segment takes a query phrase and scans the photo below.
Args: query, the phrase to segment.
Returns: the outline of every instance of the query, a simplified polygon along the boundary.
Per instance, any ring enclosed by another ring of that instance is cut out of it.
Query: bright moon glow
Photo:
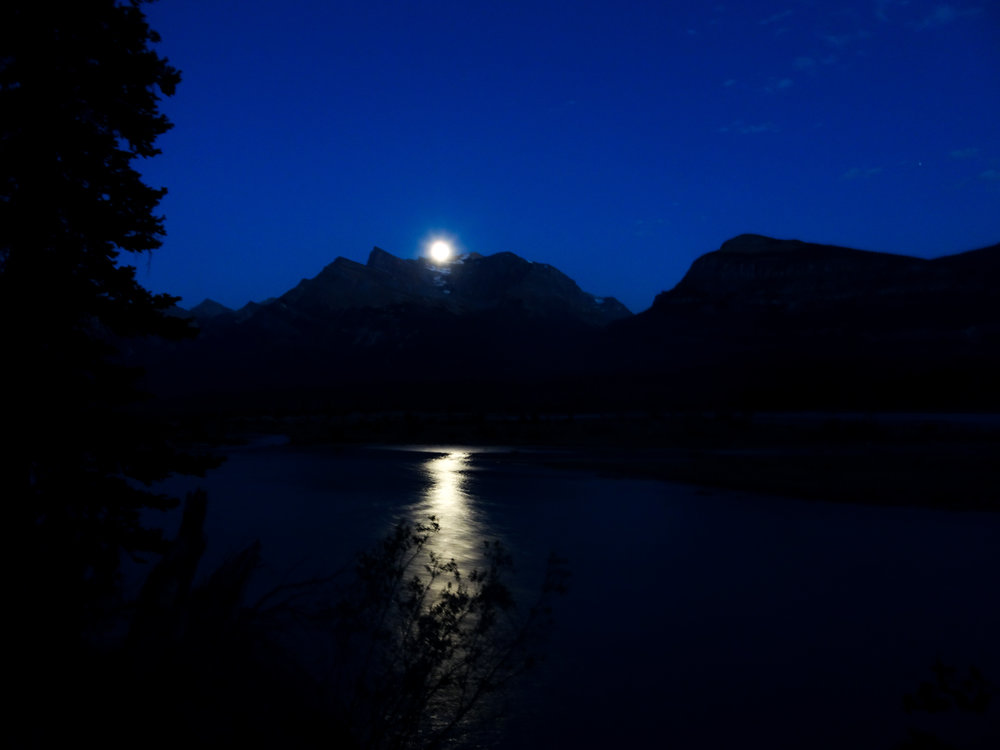
[[[437,263],[444,263],[451,259],[453,251],[449,243],[442,240],[437,240],[431,244],[429,251],[431,259]]]

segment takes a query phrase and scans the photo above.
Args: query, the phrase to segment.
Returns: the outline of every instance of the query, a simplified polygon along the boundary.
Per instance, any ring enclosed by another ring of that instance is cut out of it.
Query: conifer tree
[[[118,353],[131,336],[187,336],[186,323],[164,314],[177,298],[152,294],[136,281],[135,268],[122,261],[160,247],[165,221],[155,211],[166,190],[144,184],[134,162],[159,154],[155,141],[172,126],[159,109],[161,97],[173,95],[180,74],[152,47],[160,38],[148,25],[140,0],[77,0],[57,3],[11,0],[0,9],[0,298],[6,431],[14,446],[4,455],[0,486],[17,556],[20,605],[36,631],[40,625],[69,633],[89,627],[100,602],[113,594],[120,554],[140,555],[160,548],[159,533],[143,526],[140,516],[144,509],[170,507],[175,501],[148,491],[148,483],[193,467],[146,421],[130,416],[129,403],[137,398],[134,369],[124,366]]]

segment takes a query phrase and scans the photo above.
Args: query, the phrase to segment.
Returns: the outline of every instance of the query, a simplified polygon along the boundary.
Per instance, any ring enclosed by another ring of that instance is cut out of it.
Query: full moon
[[[429,249],[429,253],[432,260],[437,263],[445,263],[451,259],[453,252],[451,245],[447,242],[442,240],[437,240],[432,243]]]

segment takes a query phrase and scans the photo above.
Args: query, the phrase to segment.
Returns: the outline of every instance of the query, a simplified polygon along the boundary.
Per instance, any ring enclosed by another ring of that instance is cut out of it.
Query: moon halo
[[[453,256],[454,252],[451,244],[444,240],[438,239],[431,243],[429,249],[429,255],[432,261],[439,264],[447,263]]]

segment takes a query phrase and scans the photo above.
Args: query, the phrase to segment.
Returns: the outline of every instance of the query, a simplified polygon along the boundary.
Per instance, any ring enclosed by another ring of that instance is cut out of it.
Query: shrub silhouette
[[[357,742],[365,748],[439,747],[500,707],[490,701],[539,659],[545,635],[551,624],[552,597],[565,592],[569,574],[563,561],[552,557],[537,602],[521,612],[504,580],[513,565],[510,556],[498,542],[484,543],[484,567],[464,574],[455,561],[442,559],[428,547],[439,526],[432,516],[426,524],[399,525],[373,551],[359,556],[355,578],[336,612],[335,697]]]
[[[400,524],[352,565],[330,576],[280,585],[248,605],[241,602],[254,566],[260,562],[261,548],[255,541],[187,594],[177,591],[189,577],[189,561],[178,566],[179,555],[167,554],[140,598],[127,651],[130,686],[150,685],[157,698],[140,702],[132,725],[165,724],[177,740],[195,735],[226,743],[274,741],[286,747],[336,746],[373,749],[436,748],[447,742],[471,738],[487,717],[502,715],[505,688],[539,661],[552,621],[552,600],[567,589],[566,562],[552,557],[536,601],[522,609],[505,583],[513,562],[499,542],[484,543],[483,567],[463,572],[454,560],[443,560],[431,548],[440,524],[431,516],[425,524]],[[184,550],[197,549],[198,532],[189,528],[188,538],[176,540]],[[188,500],[192,516],[199,516],[203,497]]]

